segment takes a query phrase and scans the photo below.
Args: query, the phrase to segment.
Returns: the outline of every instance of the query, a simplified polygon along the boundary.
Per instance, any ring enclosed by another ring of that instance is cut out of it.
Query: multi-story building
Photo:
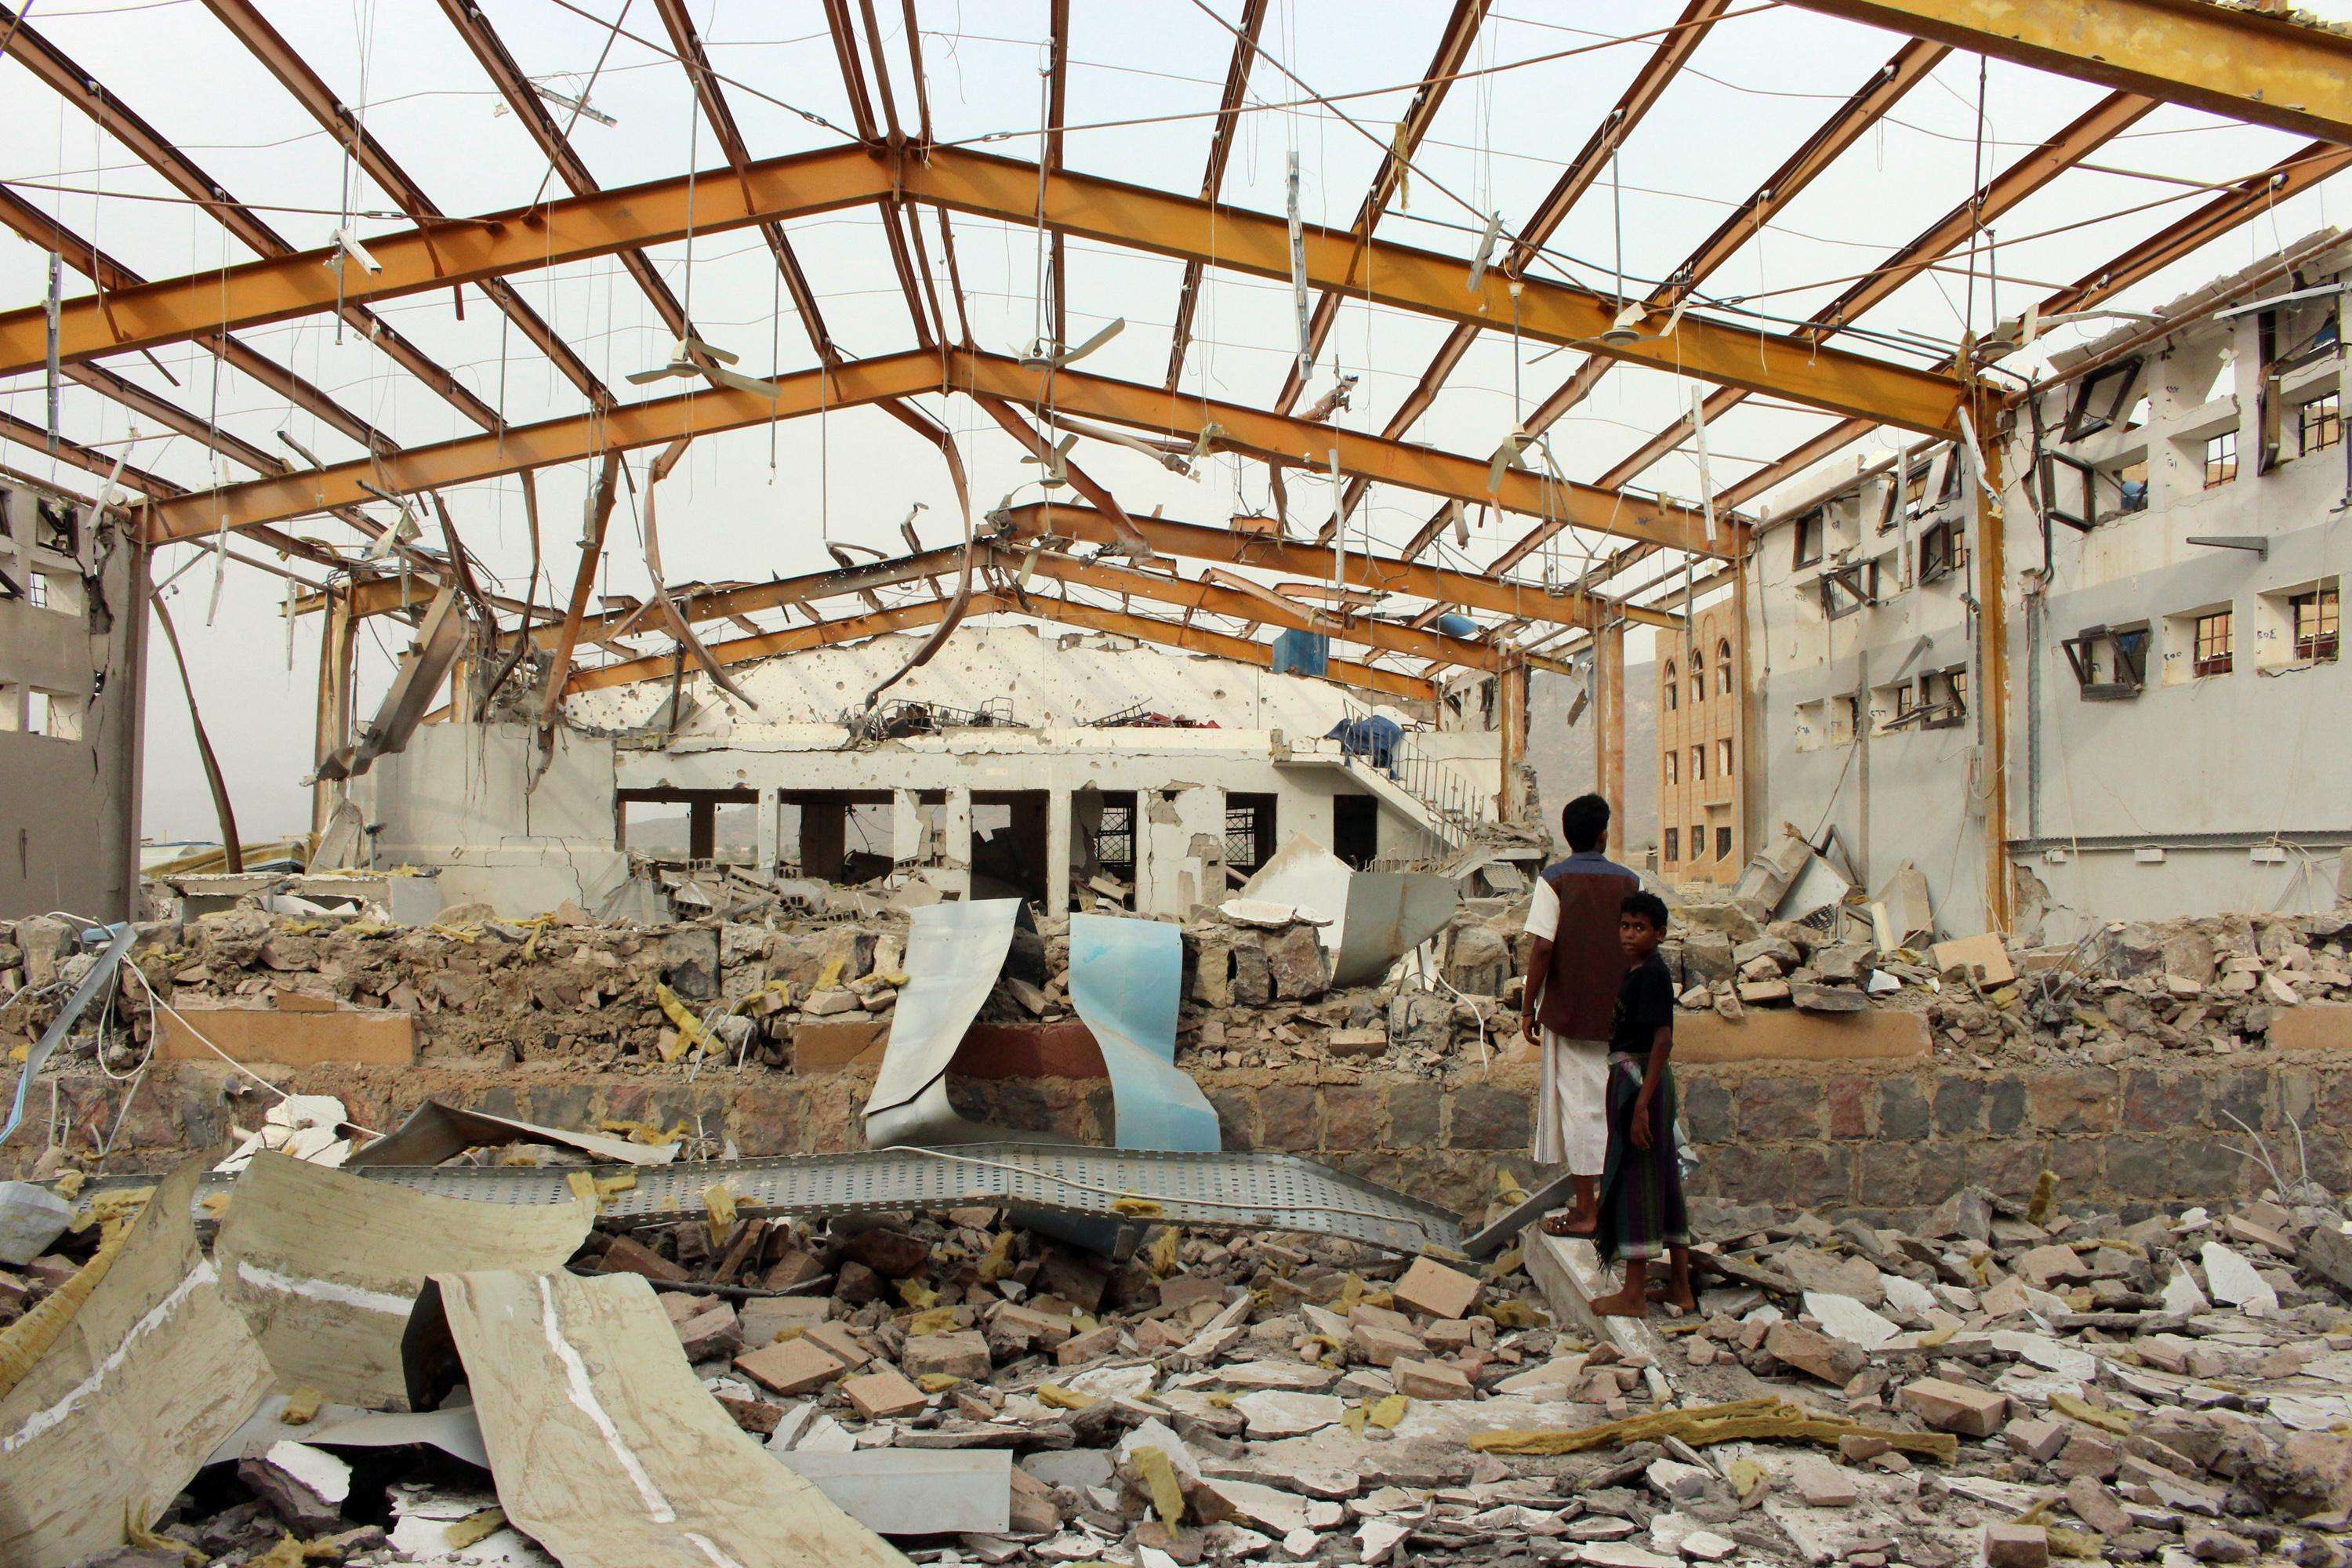
[[[1950,445],[1910,447],[1794,482],[1770,496],[1748,575],[1753,706],[1746,814],[1752,828],[1794,823],[1873,891],[1910,861],[1925,875],[1942,929],[1963,932],[2001,922],[2063,942],[2107,919],[2331,908],[2344,891],[2352,826],[2352,690],[2339,656],[2340,591],[2352,544],[2352,462],[2344,436],[2343,289],[2352,286],[2352,247],[2321,235],[2247,272],[2222,279],[2108,336],[2054,354],[1999,443],[1999,501]],[[1987,528],[1998,530],[1997,579],[1976,554]],[[2007,700],[1996,716],[1983,710],[1989,684]],[[1985,631],[1997,592],[1999,637]]]
[[[101,920],[120,920],[136,912],[147,576],[127,519],[10,473],[0,477],[0,919],[61,910]]]
[[[1729,883],[1737,879],[1745,857],[1745,832],[1741,818],[1740,705],[1746,696],[1737,646],[1735,609],[1728,601],[1696,612],[1686,634],[1660,632],[1656,662],[1657,790],[1659,870],[1667,879]]]

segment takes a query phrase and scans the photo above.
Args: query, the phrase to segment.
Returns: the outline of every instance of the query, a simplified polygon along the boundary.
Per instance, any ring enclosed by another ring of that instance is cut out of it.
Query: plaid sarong
[[[1648,1260],[1663,1257],[1667,1248],[1688,1244],[1686,1212],[1675,1145],[1676,1092],[1671,1067],[1664,1068],[1651,1109],[1653,1139],[1647,1151],[1634,1146],[1630,1136],[1633,1110],[1647,1063],[1626,1053],[1617,1053],[1611,1059],[1608,1096],[1609,1145],[1600,1194],[1595,1246],[1603,1260]]]

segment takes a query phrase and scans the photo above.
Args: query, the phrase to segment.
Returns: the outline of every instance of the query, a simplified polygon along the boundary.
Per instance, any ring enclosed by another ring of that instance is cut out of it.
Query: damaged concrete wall
[[[146,557],[112,517],[102,520],[84,502],[11,479],[0,491],[0,919],[62,910],[103,921],[136,913],[147,593]]]
[[[598,911],[627,880],[627,858],[617,848],[613,742],[556,728],[551,754],[541,773],[536,737],[529,725],[449,723],[421,726],[404,751],[383,757],[352,786],[367,824],[371,866],[385,868],[409,866],[435,868],[444,904],[488,903],[500,916],[527,919],[569,902]]]
[[[1538,669],[1530,672],[1527,757],[1536,773],[1540,817],[1559,853],[1566,853],[1558,833],[1559,810],[1566,801],[1595,788],[1595,721],[1590,702],[1571,723],[1568,716],[1588,687],[1586,680]],[[1656,667],[1654,660],[1628,664],[1625,672],[1625,800],[1614,804],[1623,819],[1626,862],[1637,867],[1650,865],[1658,845]]]

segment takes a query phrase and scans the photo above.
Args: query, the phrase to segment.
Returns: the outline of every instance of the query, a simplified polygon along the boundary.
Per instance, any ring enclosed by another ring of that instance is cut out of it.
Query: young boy
[[[1675,1138],[1675,1093],[1669,1068],[1675,997],[1672,978],[1657,951],[1669,920],[1663,900],[1645,890],[1625,896],[1620,910],[1619,942],[1627,963],[1612,1019],[1608,1097],[1609,1137],[1594,1244],[1604,1259],[1624,1261],[1622,1289],[1591,1303],[1600,1315],[1645,1317],[1650,1264],[1664,1250],[1669,1261],[1669,1277],[1662,1300],[1681,1311],[1696,1310],[1691,1279],[1686,1215]]]

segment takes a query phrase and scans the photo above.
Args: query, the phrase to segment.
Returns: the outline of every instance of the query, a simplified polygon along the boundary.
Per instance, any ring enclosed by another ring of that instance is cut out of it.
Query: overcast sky
[[[1610,286],[1663,277],[1902,45],[1895,36],[1789,7],[1736,5],[1624,146],[1618,163],[1557,233],[1538,275]],[[1706,285],[1709,297],[1801,319],[2105,93],[2090,85],[1956,54]],[[290,96],[195,0],[35,4],[26,21],[185,151],[211,177],[299,248],[324,245],[347,211],[362,236],[404,226]],[[1489,212],[1524,220],[1682,9],[1670,0],[1497,5],[1381,237],[1467,257]],[[958,536],[957,501],[938,455],[879,411],[854,410],[699,440],[662,491],[663,553],[672,580],[761,578],[822,568],[825,537],[895,551],[910,509],[927,545]],[[2206,198],[2190,189],[2287,157],[2304,140],[2166,106],[2000,221],[1998,284],[1938,272],[1912,281],[1864,323],[1919,346],[1866,350],[1924,364],[1959,335],[2071,281]],[[1440,1],[1274,0],[1223,192],[1234,203],[1279,214],[1287,154],[1298,153],[1307,219],[1349,224],[1450,8]],[[444,211],[468,214],[563,191],[432,0],[266,1],[263,10]],[[1124,0],[1073,7],[1066,160],[1072,168],[1197,194],[1239,0]],[[280,579],[232,565],[217,589],[207,560],[170,589],[203,708],[248,838],[305,827],[317,656],[315,617],[287,630]],[[614,186],[721,163],[680,68],[654,47],[663,31],[650,1],[485,0],[481,9],[528,73],[615,120],[578,123],[572,140],[599,182]],[[0,62],[0,179],[150,278],[250,260],[220,226],[12,62]],[[817,0],[690,0],[754,158],[838,145],[851,118]],[[920,41],[939,138],[1034,157],[1045,4],[922,3]],[[735,230],[652,252],[708,335],[754,371],[806,369],[815,358],[756,230]],[[460,321],[446,292],[393,301],[379,313],[514,424],[580,412],[581,395],[471,289]],[[349,328],[317,316],[240,334],[413,447],[476,428]],[[860,358],[913,348],[913,331],[870,208],[787,224],[837,342]],[[1073,338],[1122,317],[1127,328],[1087,369],[1156,385],[1165,370],[1181,264],[1073,241],[1066,289]],[[1297,342],[1286,286],[1213,272],[1182,384],[1206,395],[1263,403],[1277,390]],[[670,338],[627,274],[609,259],[517,277],[513,284],[609,384],[667,358]],[[330,464],[361,454],[358,446],[188,344],[107,362],[115,372],[289,458],[280,430]],[[1514,346],[1507,331],[1485,334],[1413,436],[1483,458],[1529,408],[1576,368],[1577,353]],[[1378,432],[1445,336],[1443,323],[1355,304],[1344,308],[1307,395],[1346,374],[1363,378],[1341,425]],[[984,350],[1017,353],[1037,331],[1034,232],[958,216],[953,229],[974,332]],[[1689,384],[1669,373],[1621,368],[1553,432],[1553,454],[1570,478],[1592,479],[1688,405]],[[1188,481],[1118,448],[1086,442],[1079,458],[1134,509],[1210,523],[1267,501],[1263,465],[1219,457]],[[159,640],[149,686],[146,832],[158,839],[215,835],[178,683]],[[194,488],[252,476],[69,384],[62,423],[69,437]],[[2146,307],[2341,218],[2352,195],[2339,177],[2136,289],[2123,302]],[[460,534],[513,595],[525,593],[530,544],[512,480],[449,492]],[[966,400],[928,399],[968,456],[978,506],[1037,498],[1036,469]],[[1715,483],[1725,485],[1814,434],[1823,418],[1756,398],[1709,433]],[[545,583],[572,576],[584,468],[542,478]],[[1430,514],[1428,498],[1381,489],[1360,515],[1374,543],[1398,544]],[[40,300],[42,254],[0,237],[0,288],[12,307]],[[602,581],[614,592],[644,591],[642,547],[625,502]],[[900,112],[912,121],[914,87],[898,6],[878,5]],[[379,696],[404,628],[368,626],[361,711]],[[37,425],[45,417],[40,377],[0,386],[0,407]],[[1460,561],[1489,561],[1529,524],[1519,518],[1481,531]],[[1548,570],[1572,578],[1604,542],[1565,536]],[[1691,497],[1699,477],[1679,454],[1641,483]],[[1328,513],[1328,486],[1295,478],[1290,504],[1311,523]],[[344,547],[352,531],[321,518],[295,531]],[[39,450],[5,447],[0,462],[46,474]],[[158,555],[159,578],[192,556],[177,545]]]

